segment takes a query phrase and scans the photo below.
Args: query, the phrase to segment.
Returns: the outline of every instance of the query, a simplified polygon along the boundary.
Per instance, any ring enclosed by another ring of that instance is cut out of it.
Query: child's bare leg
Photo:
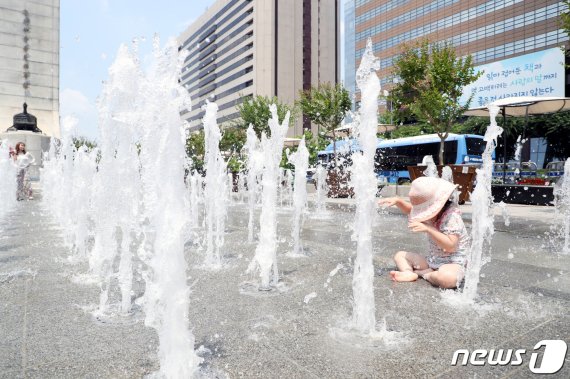
[[[400,251],[395,254],[394,258],[398,271],[391,271],[390,273],[392,280],[402,282],[413,281],[417,280],[418,275],[414,270],[424,270],[429,268],[428,264],[424,257],[418,254],[402,251]]]
[[[436,271],[429,273],[424,274],[422,277],[433,285],[445,289],[449,289],[456,288],[458,284],[462,279],[464,275],[464,270],[462,266],[458,264],[444,264]]]

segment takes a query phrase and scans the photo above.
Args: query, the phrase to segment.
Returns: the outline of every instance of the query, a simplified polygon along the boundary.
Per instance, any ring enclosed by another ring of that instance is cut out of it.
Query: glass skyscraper
[[[472,54],[476,66],[568,44],[568,34],[561,29],[560,16],[566,9],[562,1],[542,0],[435,0],[431,1],[411,0],[352,0],[346,7],[354,6],[355,33],[353,38],[355,46],[354,53],[347,51],[346,55],[347,67],[353,64],[357,66],[362,56],[368,38],[372,38],[375,55],[381,59],[381,68],[379,72],[383,86],[389,88],[392,82],[392,70],[394,59],[398,56],[401,44],[415,41],[426,38],[432,42],[451,42],[456,48],[459,56]],[[346,83],[349,88],[354,85],[349,82],[347,77]]]

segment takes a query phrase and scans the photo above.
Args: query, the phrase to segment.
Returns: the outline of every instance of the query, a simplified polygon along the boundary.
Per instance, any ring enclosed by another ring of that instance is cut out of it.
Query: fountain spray
[[[562,216],[562,229],[561,233],[563,237],[562,254],[570,254],[570,158],[568,158],[565,163],[564,168],[564,174],[560,181],[556,185],[554,191],[556,201],[555,202],[555,208],[557,213]]]
[[[356,75],[358,86],[362,94],[362,100],[360,110],[360,122],[357,126],[356,133],[363,153],[355,152],[352,156],[353,162],[351,180],[354,189],[356,200],[356,211],[353,238],[357,243],[357,248],[352,285],[354,299],[352,320],[353,328],[364,334],[371,334],[375,332],[376,325],[373,281],[374,277],[372,241],[372,225],[376,207],[376,177],[374,171],[374,156],[376,152],[377,108],[377,99],[380,92],[380,82],[375,72],[379,67],[379,61],[372,53],[372,41],[368,39],[366,49]]]
[[[248,203],[249,214],[248,227],[248,243],[252,243],[254,235],[254,211],[257,200],[257,195],[259,188],[258,182],[263,166],[263,158],[262,153],[259,149],[259,141],[255,133],[251,124],[250,125],[247,130],[247,136],[246,143],[244,147],[247,152],[248,159],[247,162],[247,181]]]
[[[484,138],[486,142],[486,146],[482,156],[483,162],[481,168],[477,169],[477,184],[471,196],[472,206],[472,230],[471,235],[472,241],[465,278],[465,284],[463,292],[463,298],[468,302],[473,302],[477,294],[477,290],[482,264],[482,260],[483,250],[485,242],[489,243],[494,232],[493,215],[490,211],[493,201],[491,190],[491,186],[493,166],[492,154],[496,147],[498,137],[504,130],[497,125],[496,118],[499,111],[499,107],[489,104],[490,125],[487,129]]]
[[[323,165],[319,164],[317,166],[315,174],[316,178],[316,210],[315,210],[317,214],[324,214],[326,210],[325,202],[326,196],[327,190],[328,192],[326,180],[327,172]]]
[[[16,168],[10,158],[8,145],[6,141],[0,141],[0,177],[3,178],[0,182],[0,199],[3,199],[0,203],[0,218],[2,218],[8,214],[15,206],[17,201],[16,196],[17,189],[16,172]],[[8,180],[5,178],[13,178],[13,180]]]
[[[144,198],[144,207],[141,217],[143,225],[144,239],[139,254],[148,267],[143,276],[147,284],[143,300],[145,314],[145,324],[156,329],[159,341],[158,355],[160,362],[160,376],[168,378],[191,378],[197,371],[201,360],[194,351],[195,338],[189,327],[190,288],[187,282],[187,263],[184,257],[184,247],[187,216],[184,177],[185,145],[184,123],[180,118],[180,109],[190,109],[190,99],[188,93],[178,82],[180,69],[185,56],[178,53],[178,45],[174,39],[170,40],[164,49],[160,49],[158,37],[153,39],[153,52],[154,64],[142,83],[141,131],[142,135],[140,146],[141,175]]]
[[[205,204],[206,240],[206,248],[205,267],[220,268],[222,264],[222,255],[221,250],[224,243],[224,236],[225,222],[229,192],[227,176],[227,165],[220,153],[219,146],[221,137],[221,133],[216,120],[218,106],[214,103],[207,102],[205,106],[204,126],[205,136],[205,166],[206,170],[204,200]]]
[[[139,140],[138,132],[140,127],[137,98],[140,91],[140,85],[142,78],[136,51],[131,51],[123,44],[118,50],[117,57],[109,69],[109,78],[104,87],[99,103],[99,124],[101,157],[93,183],[94,195],[93,201],[94,245],[90,260],[90,268],[100,279],[101,292],[98,313],[103,314],[108,311],[108,299],[114,273],[115,260],[119,256],[118,280],[121,293],[121,303],[120,310],[122,314],[129,314],[131,307],[131,295],[133,275],[132,259],[133,255],[132,247],[133,237],[138,231],[137,218],[139,211],[140,195],[139,158],[136,144]]]
[[[282,152],[284,144],[284,139],[287,132],[290,115],[288,111],[281,125],[279,122],[276,105],[270,105],[270,111],[272,116],[269,122],[269,126],[271,134],[269,138],[264,134],[262,135],[261,146],[263,153],[263,160],[264,164],[262,182],[262,208],[260,218],[260,223],[259,242],[256,249],[254,258],[249,265],[247,272],[259,270],[260,280],[261,280],[259,290],[271,290],[271,280],[275,286],[278,281],[278,273],[276,256],[277,240],[276,230],[277,228],[276,209],[277,203],[277,191],[279,167],[282,156]]]
[[[309,153],[305,144],[305,138],[303,137],[299,144],[297,151],[289,155],[288,160],[295,166],[295,170],[293,200],[294,213],[293,216],[293,228],[291,234],[293,241],[293,254],[303,254],[303,249],[300,240],[300,232],[303,221],[303,215],[306,209],[307,200],[306,179],[306,173],[308,168],[309,158]]]

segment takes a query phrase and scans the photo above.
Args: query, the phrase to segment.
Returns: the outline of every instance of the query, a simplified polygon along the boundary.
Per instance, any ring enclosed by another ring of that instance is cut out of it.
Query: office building
[[[354,8],[355,32],[354,36],[355,50],[347,53],[346,60],[358,66],[368,38],[372,38],[375,55],[380,58],[381,66],[379,73],[383,87],[388,89],[392,84],[393,76],[391,72],[394,60],[398,55],[402,43],[408,43],[426,38],[433,42],[451,42],[456,48],[459,56],[472,55],[476,66],[483,65],[546,50],[568,44],[568,34],[561,29],[560,14],[566,9],[562,1],[542,0],[527,1],[519,0],[423,0],[354,0]],[[558,80],[562,80],[565,75],[563,71]],[[350,88],[354,83],[346,83]]]
[[[14,115],[22,112],[24,101],[28,106],[28,111],[37,117],[37,125],[46,135],[59,137],[59,0],[44,0],[24,1],[0,0],[0,133],[12,126]]]
[[[356,74],[355,47],[355,2],[354,0],[347,0],[344,5],[344,52],[345,56],[344,63],[344,84],[346,89],[353,95],[356,91],[356,82],[355,78]]]
[[[180,49],[188,52],[181,75],[181,82],[188,90],[192,99],[192,109],[183,112],[183,118],[189,122],[192,131],[202,128],[201,122],[204,112],[201,107],[206,100],[215,101],[219,107],[218,122],[227,125],[239,117],[236,106],[249,95],[278,96],[280,101],[291,104],[297,99],[301,90],[325,82],[336,83],[339,79],[339,42],[338,38],[339,16],[338,0],[301,0],[297,1],[259,0],[218,0],[197,20],[179,36]],[[307,122],[299,119],[288,135],[301,135],[303,130],[312,126]]]

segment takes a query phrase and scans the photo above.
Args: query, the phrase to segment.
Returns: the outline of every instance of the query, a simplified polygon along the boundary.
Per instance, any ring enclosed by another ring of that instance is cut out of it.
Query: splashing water
[[[138,131],[140,127],[138,116],[137,94],[140,92],[141,74],[135,53],[122,44],[118,51],[116,59],[109,69],[109,79],[105,85],[98,105],[101,158],[98,164],[97,173],[93,181],[93,199],[94,247],[89,261],[91,271],[99,277],[101,290],[98,313],[104,315],[109,309],[109,293],[111,289],[112,279],[115,275],[114,269],[115,259],[119,257],[118,279],[121,293],[121,302],[120,309],[122,314],[128,314],[131,309],[131,293],[133,276],[132,249],[133,236],[138,233],[137,217],[140,198],[140,178],[138,172],[140,166],[136,144],[139,140]]]
[[[64,242],[69,248],[73,249],[74,235],[76,224],[73,219],[76,211],[81,211],[70,207],[70,200],[75,196],[73,183],[81,179],[81,174],[74,170],[74,160],[75,150],[73,142],[74,131],[76,128],[78,120],[73,117],[67,116],[62,119],[61,125],[62,135],[61,142],[53,138],[50,141],[50,150],[42,168],[41,182],[43,191],[43,195],[42,204],[51,211],[55,219],[62,228],[62,234]]]
[[[521,155],[523,144],[526,141],[522,140],[521,142],[521,136],[520,134],[517,138],[515,146],[514,160],[517,162],[519,162],[521,158]]]
[[[204,264],[208,267],[217,268],[221,267],[222,261],[222,256],[221,249],[224,243],[224,233],[225,223],[229,193],[227,172],[227,166],[219,150],[219,144],[221,137],[221,133],[216,121],[218,106],[214,103],[207,102],[205,108],[206,112],[204,118],[205,142],[205,166],[206,170],[204,200],[205,204],[206,240],[206,255]]]
[[[444,166],[442,170],[441,178],[451,183],[454,183],[453,178],[453,173],[451,167],[447,166]]]
[[[490,125],[487,129],[484,138],[487,143],[485,150],[482,155],[483,164],[481,168],[477,170],[477,184],[471,196],[472,206],[472,244],[469,254],[468,265],[466,271],[465,284],[462,296],[466,302],[472,303],[476,297],[481,268],[483,264],[483,259],[482,259],[485,241],[488,245],[494,232],[493,220],[493,216],[490,210],[493,203],[493,199],[491,193],[491,185],[493,166],[492,154],[496,147],[497,139],[499,135],[503,132],[503,129],[497,125],[496,119],[499,109],[497,106],[489,105]]]
[[[521,139],[522,137],[523,136],[519,135],[516,142],[515,146],[514,161],[518,163],[522,162],[521,161],[521,155],[523,146],[526,141],[526,139]],[[520,174],[520,166],[515,167],[515,177],[518,177]]]
[[[563,240],[562,249],[561,248],[563,254],[570,254],[570,158],[568,158],[565,163],[564,168],[564,174],[560,181],[556,185],[554,189],[555,199],[555,207],[556,211],[562,218],[562,223],[561,232]]]
[[[446,166],[442,168],[441,178],[453,184],[454,183],[453,176],[453,171],[450,166]],[[454,191],[450,198],[453,203],[458,204],[459,200],[459,191]],[[434,165],[435,170],[436,168],[436,172],[437,174],[437,169]]]
[[[425,156],[423,159],[422,164],[424,164],[428,167],[423,172],[423,174],[427,177],[439,177],[437,167],[434,161],[432,156],[431,155],[429,156]]]
[[[316,169],[315,175],[316,177],[316,213],[321,215],[325,213],[326,211],[325,203],[326,199],[326,194],[328,190],[326,181],[327,171],[323,166],[319,164]]]
[[[285,173],[284,169],[280,168],[278,170],[278,175],[277,179],[278,185],[277,189],[278,191],[278,196],[279,200],[278,201],[280,207],[283,207],[283,201],[285,188],[284,188],[283,184]]]
[[[502,201],[497,204],[496,204],[499,208],[501,212],[502,217],[504,222],[504,225],[508,227],[510,224],[510,218],[506,203],[505,203]]]
[[[194,337],[189,328],[188,315],[190,292],[187,281],[184,245],[187,218],[184,181],[185,157],[183,124],[180,118],[180,108],[191,109],[187,91],[177,83],[183,56],[179,55],[176,41],[172,40],[163,51],[159,48],[158,38],[154,38],[153,66],[148,73],[142,72],[136,51],[121,47],[113,64],[99,104],[100,120],[100,151],[74,150],[71,133],[64,126],[60,145],[54,139],[42,175],[42,186],[46,205],[65,229],[70,221],[78,224],[70,229],[78,250],[88,228],[86,224],[92,221],[95,244],[89,254],[90,270],[96,273],[102,284],[98,315],[107,312],[111,309],[107,303],[112,277],[118,279],[121,296],[120,312],[125,316],[131,308],[131,293],[134,267],[132,261],[136,253],[145,265],[136,266],[146,283],[142,303],[145,313],[145,324],[156,329],[159,340],[160,377],[191,377],[197,370],[201,360],[194,352]],[[196,176],[196,194],[201,192],[200,176]],[[118,272],[113,272],[119,258]]]
[[[247,152],[248,157],[247,164],[247,181],[248,203],[249,214],[248,225],[248,242],[252,244],[254,237],[254,212],[257,199],[257,194],[259,190],[258,180],[259,180],[263,166],[263,155],[259,148],[259,141],[253,129],[252,125],[250,125],[247,130],[247,136],[246,143],[244,147]]]
[[[360,121],[356,129],[359,143],[362,149],[362,153],[356,151],[352,156],[353,162],[351,179],[356,199],[356,215],[354,225],[354,232],[352,238],[357,241],[357,248],[352,286],[354,299],[352,321],[353,328],[363,334],[373,334],[376,330],[375,304],[373,282],[374,278],[372,240],[372,227],[376,206],[376,177],[374,171],[374,157],[376,150],[377,110],[377,99],[380,92],[380,82],[375,72],[379,67],[379,60],[372,53],[372,41],[368,39],[366,49],[357,72],[357,83],[362,95],[362,100],[360,110]]]
[[[195,170],[189,177],[190,196],[189,200],[190,206],[190,227],[195,229],[199,227],[199,207],[201,200],[201,193],[200,189],[202,185],[202,178],[200,174]]]
[[[239,171],[238,182],[238,186],[237,184],[238,190],[238,194],[239,202],[243,204],[245,196],[246,190],[246,179],[245,181],[246,176],[244,172],[242,170],[240,173]]]
[[[306,181],[306,174],[309,162],[309,153],[305,144],[305,138],[303,137],[299,144],[297,151],[289,155],[288,161],[295,166],[295,176],[294,181],[293,204],[294,209],[293,222],[293,228],[291,234],[293,241],[293,254],[303,254],[303,249],[300,240],[300,234],[303,221],[303,215],[306,209],[307,198]]]
[[[91,215],[93,211],[92,205],[93,192],[92,181],[97,171],[97,157],[99,150],[94,148],[91,152],[85,145],[75,151],[73,162],[73,187],[70,195],[67,199],[69,208],[74,211],[69,212],[70,216],[70,224],[74,226],[68,229],[74,233],[71,241],[75,259],[82,260],[88,258],[88,241],[92,235],[93,231],[91,225]]]
[[[276,230],[277,222],[276,218],[277,192],[279,165],[282,155],[284,140],[288,128],[289,116],[289,112],[285,117],[282,124],[279,124],[277,113],[277,107],[271,104],[270,109],[272,117],[269,121],[269,126],[272,136],[268,138],[265,134],[262,135],[261,146],[263,152],[262,199],[262,208],[260,218],[260,223],[259,242],[256,248],[255,255],[248,268],[247,272],[259,271],[260,279],[260,290],[271,290],[271,275],[273,278],[273,285],[276,285],[278,281],[278,273],[276,255],[277,241]]]
[[[284,182],[284,195],[286,203],[286,207],[290,208],[292,206],[293,196],[293,180],[294,182],[293,174],[291,170],[287,169],[286,171],[285,169]]]
[[[142,83],[141,100],[141,122],[142,136],[140,146],[141,176],[144,198],[143,220],[144,242],[139,253],[149,269],[142,274],[146,281],[146,289],[143,300],[145,315],[145,325],[155,328],[159,339],[158,355],[160,362],[160,376],[170,378],[189,378],[196,373],[201,360],[194,351],[195,338],[189,327],[188,312],[190,304],[190,289],[187,283],[187,264],[184,257],[184,236],[187,213],[184,200],[185,188],[184,180],[185,134],[179,111],[184,108],[190,109],[190,99],[188,93],[177,81],[185,55],[178,53],[178,45],[173,38],[162,51],[157,36],[153,41],[153,52],[154,64]]]
[[[0,181],[0,218],[4,218],[15,206],[17,202],[16,195],[17,189],[16,172],[16,168],[9,155],[9,147],[6,141],[0,141],[0,178],[3,178]],[[12,180],[8,179],[12,177]]]

